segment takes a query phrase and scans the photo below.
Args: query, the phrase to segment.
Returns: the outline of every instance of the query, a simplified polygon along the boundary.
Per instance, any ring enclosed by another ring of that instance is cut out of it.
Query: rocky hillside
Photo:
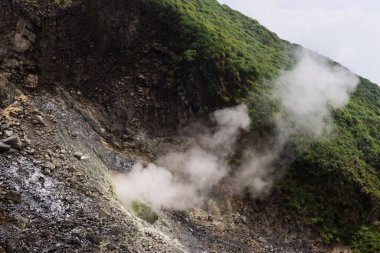
[[[281,157],[295,157],[278,162],[286,171],[278,179],[270,195],[263,199],[232,194],[223,183],[216,186],[205,206],[184,211],[154,210],[145,204],[127,208],[116,199],[111,178],[112,173],[130,170],[137,160],[151,163],[166,147],[179,144],[178,130],[196,119],[205,118],[216,109],[246,102],[249,107],[253,130],[245,137],[255,140],[257,145],[267,142],[275,130],[273,120],[279,109],[270,96],[273,81],[281,71],[292,68],[296,61],[294,50],[300,47],[282,40],[256,22],[212,0],[53,0],[0,0],[0,102],[1,106],[0,157],[0,252],[327,252],[339,247],[357,252],[380,252],[379,211],[380,189],[380,87],[363,78],[346,107],[333,112],[335,130],[331,138],[297,148],[290,142]]]

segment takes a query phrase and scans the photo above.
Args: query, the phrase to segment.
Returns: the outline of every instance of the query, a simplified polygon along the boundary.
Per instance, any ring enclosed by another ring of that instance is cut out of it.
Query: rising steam
[[[269,192],[272,185],[275,169],[274,164],[283,150],[285,144],[296,134],[302,134],[313,140],[326,137],[331,129],[331,110],[345,106],[349,100],[351,94],[355,89],[359,82],[358,77],[339,65],[334,65],[325,58],[306,50],[301,50],[297,52],[297,64],[289,71],[282,73],[276,81],[272,97],[280,103],[280,110],[275,120],[276,126],[276,134],[273,138],[275,143],[264,152],[255,152],[254,149],[248,150],[242,166],[236,175],[237,185],[243,185],[249,188],[250,193],[255,197],[265,196]]]
[[[314,138],[319,138],[328,133],[331,120],[331,110],[345,106],[349,100],[351,94],[355,89],[359,81],[358,77],[344,68],[338,65],[333,65],[327,59],[306,50],[298,51],[298,62],[291,71],[283,73],[277,80],[273,94],[275,98],[281,102],[281,110],[277,118],[277,126],[279,134],[278,138],[283,138],[288,139],[290,135],[299,132],[306,134]]]
[[[212,115],[216,125],[216,129],[207,129],[206,133],[201,134],[189,140],[189,146],[183,150],[170,152],[163,156],[158,158],[156,162],[144,167],[141,163],[137,163],[129,174],[125,175],[118,175],[114,180],[116,191],[120,199],[127,204],[140,199],[147,201],[155,208],[161,208],[184,209],[193,207],[202,204],[213,186],[220,182],[220,180],[228,174],[229,170],[227,163],[227,157],[233,152],[235,144],[240,132],[249,128],[250,121],[245,104],[236,107],[217,111]]]
[[[275,83],[272,98],[279,102],[280,109],[275,119],[276,125],[276,133],[273,137],[275,143],[267,146],[266,151],[259,152],[252,148],[248,149],[243,157],[242,165],[235,170],[232,188],[238,191],[249,188],[251,194],[255,197],[265,196],[270,191],[275,173],[275,164],[285,145],[293,135],[301,133],[313,139],[324,137],[329,133],[331,122],[331,110],[345,106],[359,81],[357,76],[340,66],[333,65],[324,58],[305,50],[299,52],[297,64],[289,71],[282,73]],[[204,127],[202,133],[188,139],[186,145],[178,150],[166,153],[154,162],[144,167],[140,162],[136,164],[130,173],[116,176],[114,180],[116,191],[120,199],[126,203],[130,203],[135,200],[145,200],[156,208],[185,209],[201,205],[213,187],[229,174],[230,169],[227,163],[229,156],[235,152],[235,145],[241,131],[249,129],[250,121],[245,104],[235,107],[217,111],[212,115],[216,127],[211,129]]]

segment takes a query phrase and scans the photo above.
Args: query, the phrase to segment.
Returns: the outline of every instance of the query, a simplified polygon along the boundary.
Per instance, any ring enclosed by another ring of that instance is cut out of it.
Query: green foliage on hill
[[[345,109],[334,111],[335,127],[334,134],[327,140],[314,143],[301,152],[291,165],[287,174],[278,187],[278,192],[283,197],[287,210],[302,222],[318,228],[326,241],[343,240],[363,245],[373,240],[380,240],[379,231],[374,225],[379,218],[380,200],[380,87],[362,78],[361,83]],[[275,77],[280,69],[287,69],[294,63],[293,52],[296,46],[282,40],[255,21],[225,6],[221,5],[215,0],[144,0],[151,8],[172,30],[173,34],[177,34],[176,43],[177,52],[173,55],[175,72],[179,79],[189,66],[197,69],[200,76],[203,72],[204,91],[216,96],[221,94],[225,104],[236,103],[244,99],[249,105],[256,131],[262,135],[270,131],[272,117],[275,112],[275,107],[267,95],[271,86],[266,84]],[[220,82],[220,75],[232,87],[228,94]],[[375,252],[358,245],[355,249],[358,252]]]
[[[380,236],[379,227],[372,227],[362,226],[364,227],[360,228],[353,238],[353,242],[351,246],[353,253],[370,252],[380,252]]]
[[[291,46],[280,39],[273,33],[261,26],[258,22],[240,14],[226,6],[222,6],[215,0],[158,0],[158,2],[166,8],[177,14],[179,18],[180,39],[183,47],[183,59],[188,61],[207,60],[219,61],[238,78],[240,74],[246,74],[257,77],[270,77],[290,59],[287,49]]]
[[[215,0],[145,0],[144,2],[149,4],[149,10],[159,16],[161,22],[166,22],[170,29],[171,35],[175,34],[175,42],[177,49],[173,58],[173,68],[177,79],[183,78],[183,73],[187,73],[191,68],[195,79],[208,85],[203,87],[203,94],[208,94],[207,106],[216,107],[211,102],[217,100],[216,106],[240,102],[250,88],[254,87],[261,91],[259,85],[263,80],[273,78],[279,69],[285,66],[291,66],[293,61],[292,55],[294,46],[282,40],[257,22],[225,6],[221,5]],[[222,82],[218,76],[223,76]],[[186,76],[186,80],[193,78]]]
[[[58,5],[62,8],[66,8],[70,6],[72,4],[72,0],[54,0],[54,3]]]
[[[379,216],[380,198],[380,100],[380,87],[362,78],[361,82],[346,108],[335,112],[335,132],[328,140],[315,143],[302,154],[292,165],[290,172],[282,183],[282,188],[287,194],[287,201],[288,207],[304,218],[306,222],[318,226],[321,230],[322,236],[328,241],[342,239],[349,241],[356,236],[357,232],[364,233],[361,228],[365,224],[376,223]]]

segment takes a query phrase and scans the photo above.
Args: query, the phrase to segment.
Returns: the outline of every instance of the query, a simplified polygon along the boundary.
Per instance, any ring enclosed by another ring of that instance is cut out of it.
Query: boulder
[[[19,150],[21,150],[22,146],[22,143],[20,139],[17,135],[12,135],[14,136],[11,136],[5,139],[1,140],[2,143],[6,144],[11,146],[11,148]]]
[[[6,144],[2,142],[0,142],[0,153],[3,153],[9,151],[11,148],[11,146]]]

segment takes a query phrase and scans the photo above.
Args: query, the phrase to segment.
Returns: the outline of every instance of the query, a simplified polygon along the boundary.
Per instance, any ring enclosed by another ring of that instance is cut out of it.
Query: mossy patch
[[[71,6],[73,2],[72,0],[54,0],[54,3],[62,8],[66,8]]]
[[[133,201],[130,205],[129,210],[138,217],[142,219],[151,224],[153,224],[157,221],[159,217],[157,213],[152,209],[152,207],[148,205],[148,204],[141,201]]]
[[[380,231],[379,227],[370,226],[372,227],[370,227],[364,226],[360,228],[360,229],[355,235],[353,239],[353,243],[351,246],[353,253],[375,253],[380,252]]]

